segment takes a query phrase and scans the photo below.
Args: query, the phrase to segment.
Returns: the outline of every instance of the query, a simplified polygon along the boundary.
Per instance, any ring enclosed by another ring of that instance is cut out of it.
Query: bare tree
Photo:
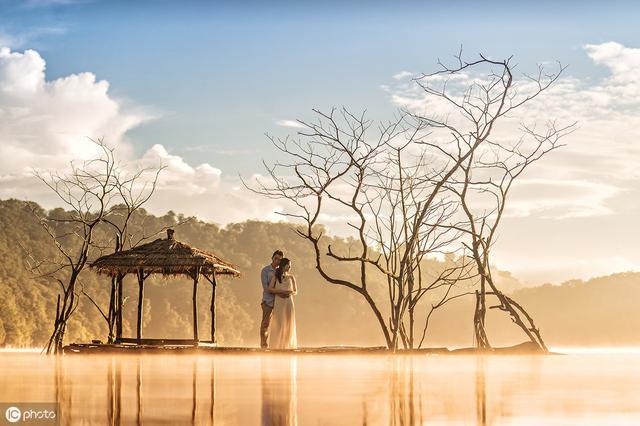
[[[554,121],[546,124],[544,131],[537,131],[534,126],[521,125],[521,137],[510,135],[497,134],[497,127],[546,90],[558,79],[564,69],[560,63],[555,71],[548,73],[542,65],[536,75],[528,75],[518,84],[514,79],[511,58],[497,62],[481,55],[477,61],[464,62],[461,51],[456,57],[457,63],[453,68],[441,63],[442,70],[415,79],[425,94],[435,99],[446,113],[442,118],[413,114],[419,119],[424,120],[433,127],[451,135],[448,144],[427,143],[459,166],[446,182],[447,191],[453,193],[460,202],[460,211],[465,220],[449,226],[465,235],[463,242],[475,264],[479,278],[479,288],[476,292],[476,307],[474,317],[475,338],[478,348],[491,348],[485,329],[486,295],[495,295],[501,303],[491,308],[498,308],[509,313],[512,319],[525,333],[531,341],[546,351],[546,346],[530,315],[518,304],[499,290],[491,276],[490,249],[496,237],[499,224],[506,206],[507,195],[515,179],[519,177],[528,166],[559,146],[559,139],[574,129],[575,123],[559,128]],[[483,68],[489,72],[478,73]]]
[[[108,247],[115,246],[114,252],[119,252],[123,250],[132,248],[149,238],[139,226],[134,227],[132,223],[135,213],[145,205],[155,192],[159,176],[166,166],[160,165],[155,168],[141,168],[131,174],[119,168],[114,175],[114,186],[117,193],[118,204],[111,209],[109,214],[104,216],[103,222],[108,225],[114,233],[115,238],[99,248],[104,251]],[[117,335],[122,335],[123,275],[113,275],[111,279],[109,306],[106,313],[99,305],[92,296],[83,289],[82,292],[97,309],[107,323],[108,331],[107,342],[112,343]],[[135,237],[142,230],[142,236]],[[161,230],[151,235],[157,235]],[[99,246],[97,240],[94,245]],[[145,175],[150,175],[148,179]]]
[[[442,272],[427,283],[421,267],[427,255],[437,253],[457,239],[457,230],[437,228],[427,218],[443,224],[455,210],[455,202],[437,196],[445,183],[438,180],[451,174],[432,165],[425,150],[416,143],[428,135],[423,125],[404,114],[387,123],[381,123],[372,131],[373,123],[362,115],[357,116],[345,109],[333,109],[329,114],[314,110],[319,118],[317,122],[300,122],[304,129],[299,132],[300,140],[269,138],[284,158],[271,166],[266,165],[271,183],[259,182],[256,192],[277,199],[287,200],[295,206],[295,211],[282,214],[305,225],[296,232],[311,243],[315,251],[316,269],[328,283],[346,287],[360,294],[373,312],[389,348],[415,348],[415,315],[418,304],[426,294],[446,286],[451,288],[468,278],[469,264],[464,257],[462,263]],[[358,236],[348,253],[340,253],[324,240],[324,229],[319,226],[321,215],[337,213],[348,217],[347,225]],[[360,272],[355,280],[344,268],[339,272],[330,267],[330,260],[353,266]],[[380,285],[386,285],[387,309],[383,310],[375,295],[381,293]],[[450,279],[459,272],[455,283]]]
[[[90,256],[98,226],[111,211],[117,192],[115,177],[116,165],[113,149],[108,147],[101,139],[95,142],[100,154],[94,159],[86,161],[79,165],[72,162],[69,173],[51,172],[45,175],[37,171],[36,176],[57,195],[69,212],[59,211],[42,216],[34,209],[40,223],[57,249],[57,257],[30,263],[32,269],[42,277],[52,278],[58,283],[60,290],[57,300],[53,331],[45,348],[47,353],[60,353],[69,319],[78,306],[79,298],[78,285],[81,273],[85,267]]]
[[[134,172],[129,172],[117,162],[114,150],[101,139],[93,142],[99,151],[95,158],[78,164],[72,162],[68,173],[58,171],[45,173],[37,171],[36,176],[57,195],[65,208],[51,211],[44,215],[34,208],[32,210],[57,249],[57,256],[52,259],[37,260],[29,255],[31,269],[41,277],[56,280],[62,292],[58,295],[53,332],[45,348],[47,353],[57,353],[61,351],[68,322],[78,305],[83,294],[98,310],[109,326],[108,340],[113,341],[115,325],[122,327],[121,315],[122,297],[122,277],[112,277],[109,308],[104,310],[86,290],[81,275],[89,260],[115,245],[116,252],[134,246],[150,236],[135,237],[136,232],[132,228],[132,220],[136,212],[146,204],[155,191],[159,175],[164,167],[140,169]]]
[[[473,156],[461,167],[463,179],[459,182],[452,181],[448,189],[459,197],[466,222],[454,227],[459,230],[464,230],[468,237],[470,256],[474,261],[480,278],[480,288],[476,293],[476,307],[474,317],[475,337],[478,347],[487,349],[491,346],[485,331],[486,295],[494,295],[500,304],[491,307],[507,312],[514,323],[520,327],[530,340],[543,350],[548,351],[539,330],[531,317],[522,306],[498,289],[491,273],[491,249],[496,239],[498,228],[505,211],[507,198],[515,180],[532,164],[550,152],[560,147],[559,140],[574,129],[574,124],[559,128],[553,123],[548,123],[541,133],[533,127],[522,126],[523,136],[514,143],[502,142],[488,142],[491,148],[477,158]]]
[[[468,173],[487,152],[496,152],[496,128],[518,109],[535,99],[558,79],[564,68],[559,63],[557,70],[549,73],[541,66],[536,75],[525,75],[524,84],[514,82],[512,58],[496,61],[481,55],[476,61],[464,62],[461,51],[456,57],[457,65],[449,68],[440,62],[442,70],[413,79],[426,111],[405,109],[393,120],[374,127],[372,122],[345,109],[325,113],[315,110],[317,122],[298,121],[304,129],[298,132],[299,139],[269,137],[282,158],[271,166],[265,164],[271,183],[259,182],[256,192],[293,203],[294,209],[282,214],[305,225],[296,232],[311,243],[316,253],[316,268],[328,283],[347,287],[362,295],[375,315],[389,348],[415,348],[415,315],[426,293],[432,298],[418,346],[423,344],[431,314],[449,301],[471,294],[470,283],[479,282],[479,305],[476,311],[477,338],[488,345],[484,328],[484,300],[488,285],[501,302],[500,308],[509,312],[517,323],[521,317],[515,315],[517,311],[532,324],[526,328],[531,336],[538,334],[529,315],[512,300],[500,292],[490,278],[488,250],[479,252],[483,235],[478,235],[476,243],[465,244],[476,229],[458,222],[462,211],[467,223],[476,223],[478,218],[467,214],[469,200],[457,190],[461,182],[478,187]],[[338,253],[323,242],[322,215],[348,216],[347,224],[357,236],[355,246],[346,253]],[[459,262],[428,280],[421,268],[428,254],[443,253],[458,253]],[[379,275],[387,285],[388,318],[374,298],[370,286],[377,281]],[[330,270],[327,259],[356,265],[360,272],[357,280]],[[527,165],[550,150],[544,145],[567,133],[568,127],[547,134],[539,149],[533,151]],[[515,153],[502,149],[493,160],[494,167],[503,166],[505,157]],[[517,163],[516,168],[504,171],[511,180],[521,173],[513,175],[523,164]],[[499,208],[504,209],[506,190]],[[488,215],[480,219],[487,226]],[[534,138],[542,136],[529,129]],[[536,340],[544,348],[541,338]]]
[[[419,141],[417,137],[423,129],[418,122],[406,127],[405,138],[399,143],[387,147],[386,158],[383,162],[384,166],[373,173],[377,180],[363,187],[364,205],[370,213],[371,222],[367,240],[373,243],[373,247],[379,254],[375,264],[386,277],[390,311],[389,325],[392,335],[392,347],[397,347],[399,338],[404,348],[421,347],[425,337],[430,317],[434,310],[444,305],[447,301],[465,294],[465,286],[473,277],[471,266],[464,255],[458,256],[460,261],[451,263],[438,271],[425,270],[424,265],[428,255],[443,254],[460,236],[456,230],[439,228],[434,224],[441,224],[450,219],[457,209],[457,201],[445,197],[435,198],[425,211],[427,220],[419,221],[418,216],[424,209],[423,203],[429,196],[442,170],[434,167],[435,163],[426,150],[412,145]],[[415,334],[417,312],[421,307],[420,303],[427,294],[440,299],[440,303],[432,304],[430,312],[424,322],[422,337],[417,345]],[[416,243],[408,253],[407,243],[412,235],[417,235]],[[330,249],[329,255],[334,256]]]

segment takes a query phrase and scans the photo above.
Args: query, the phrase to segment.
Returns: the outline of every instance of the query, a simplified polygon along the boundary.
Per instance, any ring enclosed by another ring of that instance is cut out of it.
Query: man
[[[269,289],[269,283],[279,265],[280,261],[284,256],[283,252],[280,250],[276,250],[272,256],[271,263],[263,268],[261,272],[261,278],[263,290],[263,293],[261,305],[263,314],[260,329],[260,334],[261,348],[268,348],[268,337],[269,329],[276,293],[279,297],[288,298],[290,294],[287,290],[273,289]]]

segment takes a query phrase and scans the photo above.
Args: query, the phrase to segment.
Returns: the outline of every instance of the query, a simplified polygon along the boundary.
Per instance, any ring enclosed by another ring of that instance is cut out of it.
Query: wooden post
[[[142,325],[142,312],[143,308],[144,286],[144,273],[142,269],[140,269],[137,274],[138,278],[139,291],[138,298],[137,324],[137,339],[141,339]]]
[[[123,284],[124,274],[117,273],[117,279],[117,307],[116,330],[116,339],[120,339],[122,337],[123,329],[122,309],[123,307]]]
[[[215,306],[216,298],[216,288],[217,284],[215,270],[212,273],[212,278],[211,282],[212,286],[211,305],[210,309],[211,311],[211,341],[216,344],[216,304]]]
[[[192,301],[193,311],[193,328],[194,340],[197,341],[198,339],[198,326],[197,303],[197,296],[198,278],[200,270],[197,266],[194,270],[193,279],[194,277],[193,288],[193,297]]]
[[[111,282],[110,297],[108,319],[108,343],[113,343],[114,339],[114,329],[117,328],[117,274],[111,276]],[[115,249],[114,253],[117,253],[120,247],[120,240],[119,235],[116,234],[116,240]]]
[[[111,282],[110,297],[108,319],[108,343],[113,343],[114,338],[117,320],[117,283],[116,274],[111,277]]]

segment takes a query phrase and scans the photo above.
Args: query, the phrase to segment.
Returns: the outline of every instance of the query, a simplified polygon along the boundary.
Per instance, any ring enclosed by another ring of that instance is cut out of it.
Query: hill
[[[290,225],[285,223],[249,221],[223,227],[193,219],[177,226],[187,218],[169,211],[165,216],[155,216],[141,210],[135,222],[149,230],[176,225],[176,238],[211,251],[239,265],[243,276],[237,280],[223,279],[218,288],[218,328],[221,345],[257,345],[261,290],[259,272],[275,249],[280,248],[291,258],[300,287],[296,303],[300,345],[380,345],[384,343],[374,317],[358,295],[347,289],[325,283],[315,269],[311,247],[294,233]],[[617,274],[585,281],[569,281],[560,285],[546,285],[526,288],[508,272],[498,271],[500,285],[529,310],[550,346],[582,345],[640,345],[640,316],[635,305],[640,298],[640,273]],[[42,347],[50,333],[57,290],[55,283],[35,277],[27,268],[23,247],[33,250],[35,255],[43,258],[54,254],[52,245],[23,200],[1,200],[0,205],[0,299],[0,346],[21,347]],[[188,280],[153,278],[145,287],[145,306],[143,335],[147,337],[191,337],[191,284]],[[462,346],[472,344],[473,299],[455,300],[433,315],[426,342],[431,346]],[[89,300],[83,297],[69,327],[67,341],[85,341],[106,336],[106,324]],[[495,345],[521,341],[522,337],[502,312],[491,310],[488,319],[489,335]],[[81,279],[85,290],[104,308],[108,303],[108,280],[87,270]],[[137,301],[137,283],[125,279],[125,335],[132,335]],[[200,321],[203,333],[208,329],[207,300],[209,291],[200,291]],[[334,238],[332,244],[337,248],[349,246],[349,239]],[[358,274],[343,266],[335,265],[346,275]],[[381,284],[379,294],[382,301],[387,287]],[[439,268],[438,261],[432,260],[428,267]]]

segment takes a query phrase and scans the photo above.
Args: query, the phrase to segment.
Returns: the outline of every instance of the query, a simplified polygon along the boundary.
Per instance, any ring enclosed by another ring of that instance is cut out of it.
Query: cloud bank
[[[640,173],[637,168],[640,148],[640,50],[613,42],[584,45],[584,52],[597,66],[606,68],[607,75],[596,82],[567,75],[542,97],[522,111],[525,119],[554,117],[561,121],[579,121],[579,129],[564,140],[567,145],[533,167],[515,186],[507,214],[513,225],[506,224],[504,239],[514,234],[515,241],[506,243],[501,254],[507,263],[500,266],[526,273],[533,279],[542,275],[542,265],[562,264],[545,276],[553,280],[588,275],[590,271],[627,269],[640,264],[640,256],[629,251],[639,236],[626,218],[637,218],[636,198],[640,195]],[[131,168],[167,165],[148,209],[157,215],[172,210],[223,224],[252,218],[274,220],[282,218],[275,213],[287,207],[260,197],[244,189],[238,179],[222,172],[222,164],[206,163],[207,145],[192,148],[202,152],[202,164],[191,164],[159,143],[139,155],[127,133],[155,118],[144,109],[113,97],[109,91],[109,83],[90,72],[72,74],[53,80],[46,79],[46,62],[38,52],[31,50],[19,52],[4,48],[0,50],[0,198],[35,199],[50,208],[56,205],[52,196],[32,175],[33,168],[62,169],[72,161],[95,156],[95,147],[87,138],[103,138],[117,147],[121,157]],[[411,108],[431,108],[437,110],[438,105],[429,105],[408,81],[416,72],[399,71],[385,87],[395,105]],[[562,248],[554,251],[540,236],[546,230],[549,234],[570,236],[572,241],[554,244]],[[337,233],[348,219],[337,210],[335,214],[322,220]],[[524,245],[532,253],[537,253],[534,264],[527,261],[518,266],[523,257],[516,249]],[[506,138],[515,131],[522,115],[500,130]],[[294,132],[300,123],[286,119],[275,123]],[[253,155],[237,147],[230,147],[228,155]],[[574,270],[566,271],[572,256],[566,251],[571,249],[576,261]],[[585,229],[578,221],[588,222],[592,228]],[[572,229],[570,235],[561,233],[566,226]],[[550,219],[555,225],[539,222]]]
[[[157,191],[148,206],[151,211],[160,214],[172,210],[221,223],[244,220],[248,218],[274,219],[272,212],[278,206],[271,206],[244,189],[236,178],[224,179],[220,169],[208,163],[193,166],[161,145],[155,144],[140,157],[135,156],[134,143],[127,138],[127,132],[154,118],[139,108],[125,108],[126,103],[109,95],[109,82],[99,79],[91,72],[72,74],[50,81],[46,79],[46,63],[39,53],[33,50],[18,52],[3,47],[0,51],[0,198],[34,199],[49,207],[56,206],[56,199],[33,175],[33,170],[64,170],[71,161],[80,161],[94,157],[99,152],[89,138],[103,138],[109,145],[116,146],[120,159],[130,168],[166,166],[160,178]]]
[[[534,165],[516,185],[509,214],[520,216],[535,215],[560,219],[614,214],[613,210],[609,205],[612,199],[631,190],[639,190],[637,160],[640,156],[640,49],[626,47],[618,43],[610,42],[599,44],[587,44],[582,48],[595,65],[605,66],[610,74],[599,82],[592,82],[565,75],[545,93],[513,114],[496,129],[498,138],[517,138],[519,123],[557,119],[560,125],[578,121],[578,130],[562,140],[566,146],[546,157],[544,162]],[[402,80],[387,88],[393,103],[411,110],[446,115],[445,103],[427,96],[418,88],[403,78],[411,73],[403,72],[392,77]],[[477,77],[461,74],[462,81],[451,81],[448,85],[465,84]],[[523,94],[532,89],[531,84],[520,83],[519,92]],[[439,75],[432,78],[443,78]]]

